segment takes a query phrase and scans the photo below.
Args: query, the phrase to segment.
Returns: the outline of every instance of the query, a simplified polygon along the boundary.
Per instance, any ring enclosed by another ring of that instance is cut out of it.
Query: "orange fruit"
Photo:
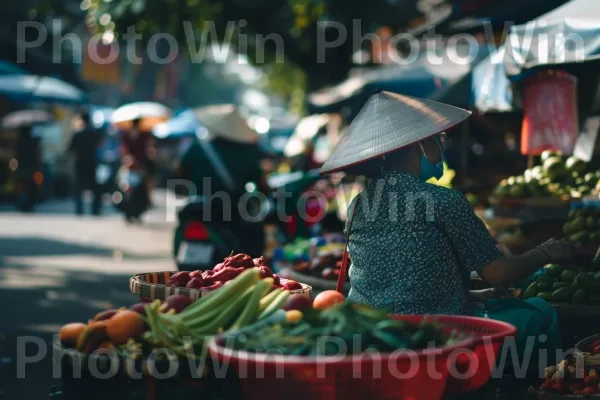
[[[342,294],[334,290],[328,290],[318,294],[315,298],[313,302],[313,308],[319,310],[323,310],[328,308],[336,304],[341,303],[345,301],[345,296]]]

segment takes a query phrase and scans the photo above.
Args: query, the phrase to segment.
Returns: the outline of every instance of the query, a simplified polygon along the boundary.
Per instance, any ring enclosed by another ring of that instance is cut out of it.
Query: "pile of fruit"
[[[296,263],[293,269],[297,272],[323,279],[337,281],[339,276],[342,263],[343,253],[343,246],[342,248],[342,252],[338,251],[327,253],[320,252],[318,255],[309,262],[305,261]],[[350,260],[348,262],[350,265]]]
[[[310,299],[301,295],[293,295],[288,291],[281,288],[273,288],[274,278],[261,278],[262,273],[259,268],[248,268],[239,275],[208,295],[193,302],[186,296],[176,295],[168,297],[164,302],[157,300],[149,304],[139,303],[129,309],[109,310],[100,313],[87,323],[71,323],[64,325],[60,331],[60,339],[63,346],[87,353],[92,353],[99,349],[112,349],[123,355],[146,354],[157,348],[169,348],[182,357],[194,358],[196,354],[201,354],[205,339],[227,330],[240,328],[262,319],[266,319],[283,307],[294,308],[294,304],[311,304]],[[290,299],[294,301],[291,306],[286,304]],[[295,311],[290,317],[298,318]],[[183,338],[191,338],[190,342]]]
[[[541,155],[541,164],[525,171],[523,175],[509,178],[501,181],[494,191],[494,195],[499,198],[513,197],[518,198],[526,198],[564,196],[575,198],[593,194],[600,179],[600,171],[591,171],[585,162],[573,156],[566,159],[561,153],[546,151]]]
[[[232,332],[231,339],[225,341],[227,346],[236,349],[257,352],[299,356],[321,356],[340,355],[339,351],[347,351],[343,355],[357,354],[367,351],[393,352],[398,349],[423,349],[433,344],[437,347],[445,346],[460,338],[456,331],[446,335],[432,320],[417,324],[410,323],[393,319],[388,312],[346,302],[342,302],[319,310],[314,307],[305,311],[302,318],[277,324],[272,324],[240,333]],[[346,346],[340,346],[340,339],[344,342]],[[354,339],[361,337],[359,343]]]
[[[211,270],[203,271],[199,270],[191,272],[183,271],[173,274],[167,283],[168,286],[177,287],[182,287],[196,289],[213,290],[221,287],[241,274],[249,268],[259,268],[261,278],[272,278],[274,287],[281,288],[287,290],[302,290],[302,285],[296,281],[279,278],[265,263],[264,257],[254,258],[248,255],[242,253],[225,258],[223,262],[218,264]]]
[[[566,395],[595,395],[600,393],[600,378],[595,369],[590,369],[587,373],[583,370],[576,368],[575,360],[564,360],[556,366],[552,366],[545,369],[545,382],[540,387],[540,391],[548,393]]]
[[[596,340],[590,344],[585,350],[589,353],[595,355],[600,355],[600,340]]]
[[[573,209],[569,211],[569,217],[568,221],[563,228],[563,232],[572,243],[583,243],[600,244],[600,209],[598,208],[587,207],[585,208]]]
[[[594,258],[590,268],[585,269],[581,268],[563,268],[562,266],[555,264],[550,265],[544,268],[544,273],[536,276],[534,282],[528,287],[523,296],[524,298],[539,297],[554,303],[565,303],[600,306],[600,258]]]

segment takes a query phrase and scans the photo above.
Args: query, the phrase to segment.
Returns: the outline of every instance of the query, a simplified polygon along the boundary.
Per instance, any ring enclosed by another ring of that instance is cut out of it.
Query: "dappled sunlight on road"
[[[57,270],[48,271],[38,268],[29,269],[27,274],[23,274],[23,267],[8,267],[0,269],[0,288],[7,289],[20,289],[46,287],[61,287],[65,285],[64,274],[65,273]]]
[[[86,322],[100,311],[112,308],[128,307],[140,300],[129,291],[129,280],[134,274],[146,272],[171,270],[175,268],[171,255],[172,238],[174,226],[165,221],[164,211],[153,209],[141,225],[126,225],[119,214],[97,217],[78,217],[69,213],[71,205],[67,203],[55,210],[50,203],[33,214],[22,214],[0,209],[0,305],[0,337],[5,336],[4,341],[0,340],[0,358],[10,360],[9,370],[14,367],[18,337],[29,336],[41,337],[47,344],[51,342],[53,335],[57,334],[63,324],[70,322]],[[27,367],[27,381],[37,383],[33,385],[17,380],[9,384],[8,393],[19,393],[15,398],[37,399],[47,395],[48,388],[52,383],[52,350],[43,360]]]

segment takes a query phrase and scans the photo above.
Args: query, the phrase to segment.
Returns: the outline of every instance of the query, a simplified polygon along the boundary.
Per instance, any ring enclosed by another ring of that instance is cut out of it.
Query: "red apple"
[[[129,308],[130,310],[135,312],[141,315],[145,316],[146,314],[146,303],[137,303],[135,304]]]
[[[192,303],[192,300],[188,296],[180,295],[170,295],[165,301],[168,310],[173,309],[177,313],[179,313]]]
[[[295,310],[302,311],[312,308],[312,301],[306,296],[299,294],[294,294],[289,297],[284,307],[285,311]]]
[[[282,283],[282,287],[283,287],[288,290],[300,290],[303,288],[301,284],[293,280],[284,280],[286,281],[281,281]]]

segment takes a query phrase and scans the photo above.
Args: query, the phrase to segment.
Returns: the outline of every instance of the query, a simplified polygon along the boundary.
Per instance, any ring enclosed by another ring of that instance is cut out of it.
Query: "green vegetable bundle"
[[[414,324],[393,319],[386,311],[376,310],[346,302],[331,307],[323,311],[308,310],[300,321],[258,327],[252,331],[236,334],[224,338],[225,346],[239,350],[284,355],[307,356],[349,355],[362,353],[366,351],[391,352],[398,349],[423,349],[431,346],[440,347],[446,346],[460,338],[458,332],[445,333],[434,321],[425,321],[419,324]]]

